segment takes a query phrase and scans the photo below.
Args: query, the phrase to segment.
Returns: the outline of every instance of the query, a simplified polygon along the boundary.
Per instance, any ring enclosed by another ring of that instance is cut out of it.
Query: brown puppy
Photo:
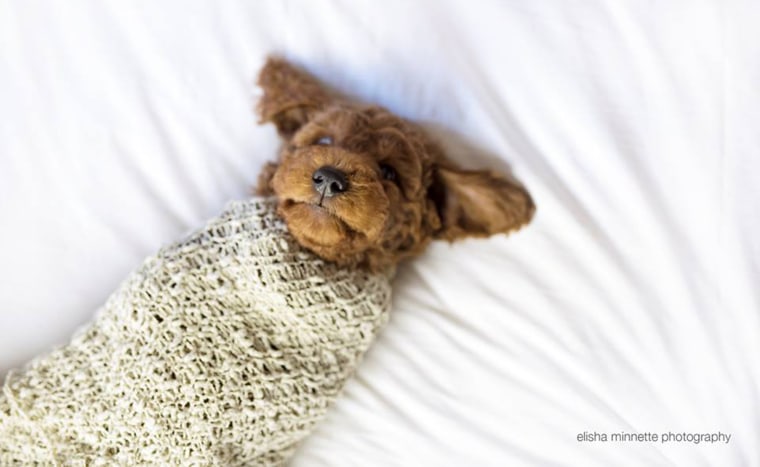
[[[260,73],[258,84],[263,88],[264,93],[258,107],[262,122],[273,122],[284,141],[278,162],[268,164],[259,178],[258,194],[277,196],[279,214],[284,218],[292,235],[304,246],[326,260],[348,265],[359,265],[378,270],[421,252],[432,239],[456,240],[467,237],[483,237],[515,230],[528,223],[536,209],[527,191],[506,178],[489,171],[470,171],[460,169],[445,157],[442,150],[417,126],[380,107],[353,103],[332,94],[313,77],[281,59],[270,58]]]

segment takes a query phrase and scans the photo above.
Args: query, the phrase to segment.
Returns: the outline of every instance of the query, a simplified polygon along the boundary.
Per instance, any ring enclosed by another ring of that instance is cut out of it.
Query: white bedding
[[[395,306],[391,321],[326,421],[298,452],[293,466],[405,466],[520,465],[641,466],[760,466],[760,109],[760,6],[749,0],[571,1],[250,1],[72,2],[0,0],[0,375],[68,338],[142,258],[220,210],[227,200],[245,196],[261,165],[274,155],[278,142],[273,128],[255,126],[253,80],[267,53],[283,54],[339,88],[433,126],[445,135],[453,158],[470,167],[510,167],[532,192],[539,210],[532,226],[508,238],[434,245],[425,256],[402,268],[395,284]],[[729,443],[577,441],[585,433],[730,433]]]

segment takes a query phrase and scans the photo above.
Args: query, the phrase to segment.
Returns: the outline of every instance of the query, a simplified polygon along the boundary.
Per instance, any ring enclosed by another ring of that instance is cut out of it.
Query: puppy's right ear
[[[282,59],[270,57],[259,74],[258,84],[263,90],[263,95],[258,104],[257,109],[260,116],[260,123],[273,122],[282,138],[289,138],[318,111],[328,104],[331,98],[329,94],[316,78]]]
[[[440,220],[440,228],[435,232],[434,237],[451,241],[469,237],[486,237],[497,234],[511,232],[529,223],[535,212],[535,205],[526,189],[503,176],[487,170],[476,171],[460,169],[450,162],[445,161],[436,165],[435,178],[429,194],[432,202],[435,206]]]

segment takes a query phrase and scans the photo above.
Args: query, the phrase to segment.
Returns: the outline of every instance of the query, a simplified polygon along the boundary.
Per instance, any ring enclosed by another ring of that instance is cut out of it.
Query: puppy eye
[[[383,178],[390,181],[397,181],[398,175],[395,169],[389,165],[385,164],[380,164],[381,173]]]
[[[322,136],[316,140],[314,144],[319,145],[332,145],[333,143],[333,138],[329,136]]]

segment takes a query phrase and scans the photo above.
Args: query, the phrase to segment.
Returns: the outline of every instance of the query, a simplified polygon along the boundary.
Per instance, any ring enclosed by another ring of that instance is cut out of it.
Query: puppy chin
[[[289,231],[301,245],[312,250],[329,248],[333,248],[350,241],[354,235],[341,220],[322,208],[311,204],[290,202],[280,203],[279,212],[288,226]]]

